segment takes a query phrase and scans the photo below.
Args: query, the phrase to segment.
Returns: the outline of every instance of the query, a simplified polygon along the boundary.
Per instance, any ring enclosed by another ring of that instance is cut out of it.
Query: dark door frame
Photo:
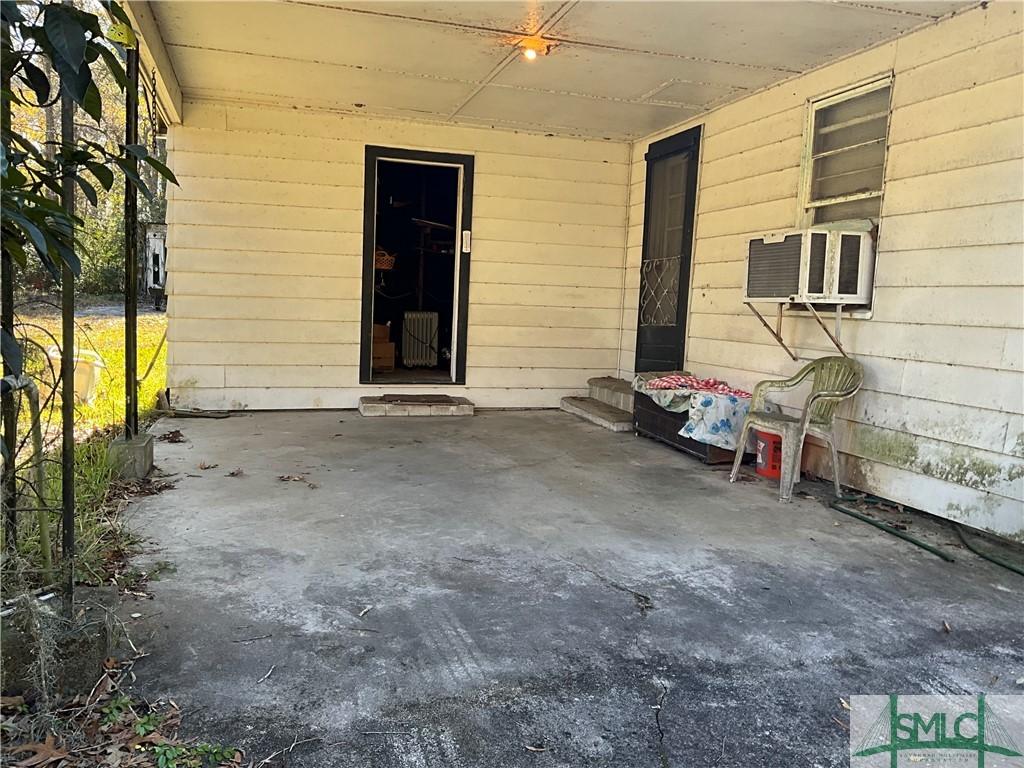
[[[651,237],[650,229],[651,221],[650,210],[653,187],[653,165],[658,161],[677,154],[692,153],[692,161],[688,163],[687,172],[681,255],[679,269],[679,295],[677,301],[676,327],[680,329],[678,352],[678,363],[674,368],[681,368],[685,359],[686,325],[689,299],[691,270],[693,255],[693,238],[696,207],[697,182],[702,126],[697,126],[650,144],[645,157],[647,168],[645,185],[644,220],[641,261],[641,279],[637,317],[637,339],[634,364],[634,371],[649,370],[641,365],[641,322],[642,307],[639,303],[642,299],[643,263],[650,247]]]
[[[390,160],[439,165],[461,166],[462,176],[460,229],[455,238],[458,257],[457,316],[455,354],[455,375],[451,385],[464,385],[466,378],[466,364],[473,191],[474,159],[472,155],[445,153],[370,145],[365,147],[362,291],[360,350],[360,384],[373,384],[372,375],[372,343],[377,170],[378,160]],[[445,387],[446,383],[430,385]]]

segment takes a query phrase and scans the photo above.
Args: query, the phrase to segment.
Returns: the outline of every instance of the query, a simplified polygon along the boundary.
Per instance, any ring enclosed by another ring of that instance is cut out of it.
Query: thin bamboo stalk
[[[46,475],[40,413],[38,388],[33,381],[29,380],[24,388],[29,402],[32,421],[31,432],[33,451],[33,471],[37,502],[36,512],[42,556],[42,570],[44,579],[48,584],[52,579],[53,574],[52,549],[48,507],[46,501]]]

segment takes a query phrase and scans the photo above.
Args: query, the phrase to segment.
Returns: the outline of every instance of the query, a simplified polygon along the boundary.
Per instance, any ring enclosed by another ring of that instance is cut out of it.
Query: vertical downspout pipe
[[[61,345],[61,420],[62,434],[61,453],[62,545],[61,549],[64,590],[64,610],[67,617],[73,616],[75,573],[75,440],[74,429],[75,407],[74,379],[75,335],[75,277],[69,264],[63,259],[61,270],[62,328]],[[68,154],[74,149],[75,137],[74,120],[76,105],[66,90],[62,88],[61,101],[61,149]],[[62,206],[72,218],[75,213],[75,181],[72,174],[65,173],[62,180]]]
[[[138,240],[137,233],[138,211],[137,187],[126,175],[124,203],[125,241],[125,410],[125,441],[132,440],[138,433],[137,331],[138,269]],[[126,69],[127,81],[125,104],[125,145],[138,144],[138,113],[139,61],[137,48],[128,48],[127,53]],[[133,153],[127,152],[127,160],[133,172],[138,173],[138,159]]]

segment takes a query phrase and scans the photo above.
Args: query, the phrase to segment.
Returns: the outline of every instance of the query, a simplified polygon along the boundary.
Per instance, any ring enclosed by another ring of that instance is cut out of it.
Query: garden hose
[[[898,529],[860,513],[843,505],[838,500],[830,502],[830,507],[845,514],[860,520],[918,546],[948,562],[954,562],[954,558],[944,551],[922,541]],[[853,497],[840,497],[841,500],[853,500]]]
[[[1024,568],[1014,565],[994,556],[988,554],[972,545],[964,533],[962,524],[954,523],[954,526],[958,534],[960,539],[966,548],[979,557],[1018,574],[1024,577]]]
[[[878,528],[916,545],[936,555],[949,562],[954,562],[954,557],[891,526],[850,509],[838,502],[863,501],[881,503],[890,503],[884,499],[868,494],[864,495],[844,495],[830,503],[830,507],[839,511],[868,523]],[[1020,575],[1024,577],[1024,568],[987,553],[973,545],[967,537],[960,523],[953,522],[952,524],[964,546],[975,555],[983,559]]]

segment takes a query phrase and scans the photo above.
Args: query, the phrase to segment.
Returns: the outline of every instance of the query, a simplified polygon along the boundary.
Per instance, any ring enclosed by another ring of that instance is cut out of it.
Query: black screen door
[[[697,127],[652,144],[645,158],[647,162],[644,233],[642,254],[635,372],[681,370],[684,358],[685,328],[690,277],[699,145],[701,128]]]

